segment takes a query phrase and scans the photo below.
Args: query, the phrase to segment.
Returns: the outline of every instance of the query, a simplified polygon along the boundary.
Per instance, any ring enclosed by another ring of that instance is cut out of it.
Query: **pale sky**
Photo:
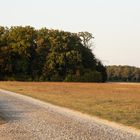
[[[36,28],[46,27],[50,29],[50,28],[57,29],[74,32],[87,31],[92,33],[95,38],[94,43],[94,47],[93,51],[99,59],[103,61],[104,64],[108,65],[112,64],[121,65],[129,65],[136,66],[140,67],[140,0],[0,0],[0,26],[8,26],[21,25],[23,26],[28,25],[33,26]]]

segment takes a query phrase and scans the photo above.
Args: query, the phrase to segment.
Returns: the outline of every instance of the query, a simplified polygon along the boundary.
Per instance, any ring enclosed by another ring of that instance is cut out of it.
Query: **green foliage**
[[[100,81],[104,82],[107,78],[103,76],[106,74],[106,70],[102,63],[96,59],[90,47],[91,45],[91,39],[93,39],[92,34],[87,32],[73,33],[56,30],[49,30],[44,28],[37,30],[32,27],[28,26],[24,27],[19,26],[15,27],[8,28],[0,27],[0,80],[8,80],[31,81],[70,81],[74,81],[93,82],[100,82]],[[77,78],[72,78],[75,77]]]
[[[87,72],[81,77],[83,82],[101,82],[102,80],[102,76],[100,72],[94,71],[90,71],[88,72]]]
[[[101,82],[102,80],[102,76],[100,72],[95,71],[87,70],[84,74],[80,76],[72,75],[67,75],[67,77],[65,79],[66,82]]]
[[[69,75],[66,76],[64,81],[67,82],[82,82],[81,77],[79,76],[69,74]]]
[[[133,67],[129,66],[108,66],[106,67],[107,71],[108,79],[110,81],[117,81],[132,82],[140,82],[140,68]]]
[[[101,81],[104,82],[107,80],[107,76],[106,67],[104,67],[102,63],[100,62],[102,61],[97,60],[97,64],[96,67],[97,71],[101,73],[102,79]]]

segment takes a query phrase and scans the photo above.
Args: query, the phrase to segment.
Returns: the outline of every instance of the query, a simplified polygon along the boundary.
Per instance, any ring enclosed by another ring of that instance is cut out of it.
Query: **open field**
[[[45,101],[50,102],[50,103],[80,111],[84,113],[85,113],[96,116],[113,121],[115,121],[126,125],[135,127],[140,129],[140,84],[124,84],[108,83],[104,84],[86,83],[50,83],[44,82],[46,83],[36,82],[0,82],[0,88],[9,90],[26,95]]]

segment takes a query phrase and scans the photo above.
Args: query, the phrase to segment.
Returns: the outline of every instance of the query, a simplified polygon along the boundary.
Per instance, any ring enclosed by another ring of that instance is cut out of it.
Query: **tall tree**
[[[78,34],[81,39],[81,40],[83,44],[86,48],[91,48],[93,44],[92,39],[94,39],[93,35],[91,33],[87,32],[79,32]]]
[[[92,82],[93,81],[100,82],[100,81],[104,82],[106,79],[106,69],[101,62],[96,59],[91,49],[91,43],[93,38],[91,34],[87,32],[75,33],[66,32],[57,30],[51,30],[44,28],[37,30],[32,27],[28,26],[23,27],[19,26],[8,28],[0,27],[0,79],[7,80],[11,79],[14,80],[23,80],[46,81],[46,80],[53,81],[65,81],[67,78],[67,81],[75,80],[78,81],[88,81]]]

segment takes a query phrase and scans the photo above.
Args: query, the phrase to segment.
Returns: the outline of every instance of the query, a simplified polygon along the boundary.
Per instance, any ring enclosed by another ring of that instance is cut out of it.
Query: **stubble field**
[[[140,129],[140,84],[132,84],[110,83],[99,84],[93,83],[62,83],[34,82],[0,82],[0,88],[16,92],[25,95],[29,96],[57,105],[65,107],[95,116],[105,119],[121,123],[126,125],[135,127]]]

